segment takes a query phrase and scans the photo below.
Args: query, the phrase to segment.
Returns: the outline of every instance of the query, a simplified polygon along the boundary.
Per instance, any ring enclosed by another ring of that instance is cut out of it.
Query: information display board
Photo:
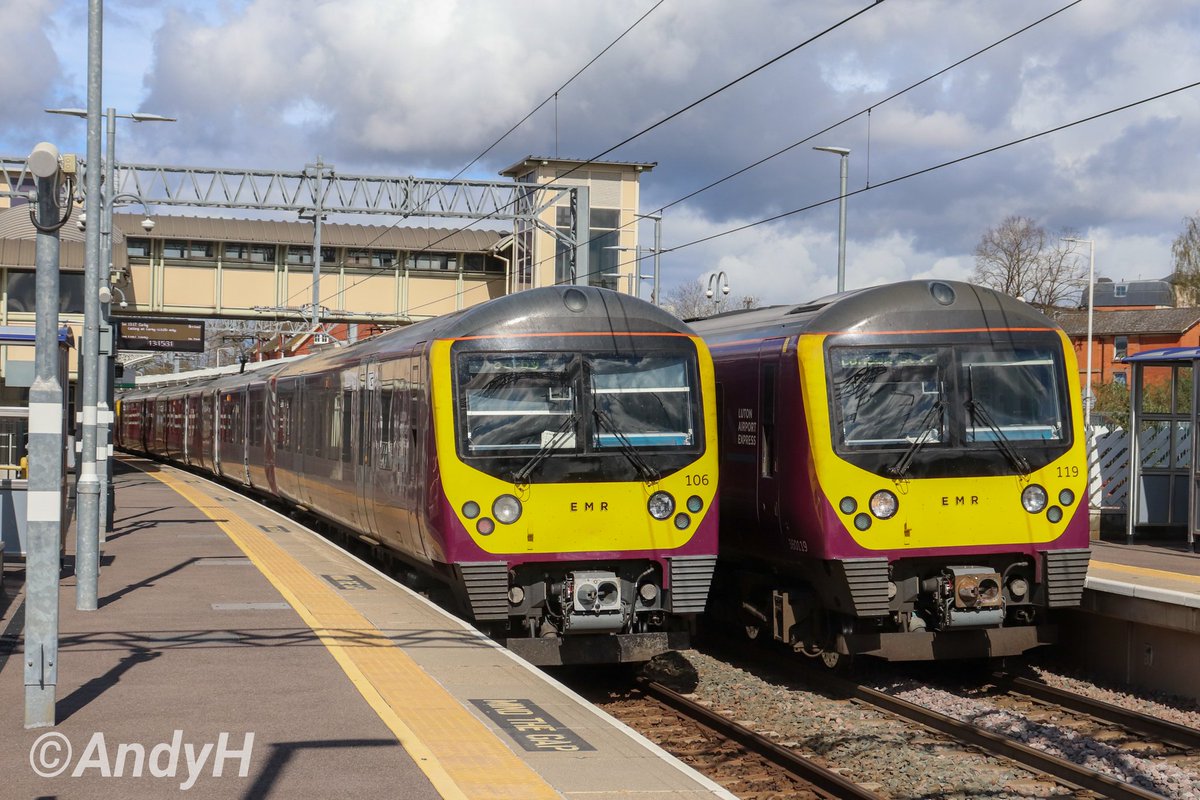
[[[115,320],[117,337],[117,349],[128,351],[189,352],[201,353],[205,350],[204,321],[178,320],[151,318],[123,318]]]

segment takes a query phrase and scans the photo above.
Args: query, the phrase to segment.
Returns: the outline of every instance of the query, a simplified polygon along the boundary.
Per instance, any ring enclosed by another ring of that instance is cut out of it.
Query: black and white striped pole
[[[58,206],[60,166],[58,150],[50,143],[40,143],[29,157],[28,168],[35,175],[37,191],[35,377],[29,392],[28,491],[27,497],[26,622],[24,640],[25,728],[54,726],[58,659],[59,585],[63,498],[65,486],[64,459],[64,391],[59,379],[59,266],[61,214]]]

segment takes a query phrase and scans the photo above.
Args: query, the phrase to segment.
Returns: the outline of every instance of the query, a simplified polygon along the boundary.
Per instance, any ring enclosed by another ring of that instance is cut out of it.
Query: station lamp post
[[[839,250],[837,284],[837,292],[842,293],[845,288],[845,260],[846,238],[846,196],[848,172],[848,157],[851,152],[849,148],[826,146],[816,146],[814,150],[832,153],[840,156],[840,183],[839,206]]]
[[[660,289],[659,283],[660,277],[660,256],[662,251],[661,240],[662,214],[635,214],[636,218],[654,220],[654,247],[650,250],[653,254],[653,277],[651,302],[656,306],[661,305],[659,293]],[[640,263],[636,270],[640,272]]]
[[[649,249],[638,246],[633,247],[627,246],[608,246],[603,249],[621,252],[634,252],[634,273],[602,273],[602,277],[629,278],[629,294],[640,298],[640,285],[642,280],[653,280],[657,278],[657,273],[651,274],[640,274],[640,263],[643,253],[649,253]],[[657,280],[653,285],[657,289]]]
[[[146,113],[118,114],[114,108],[107,108],[107,156],[104,166],[104,187],[100,192],[98,139],[93,143],[93,120],[90,110],[74,108],[44,109],[48,113],[80,117],[89,122],[87,192],[87,208],[102,221],[96,234],[89,233],[86,244],[92,269],[85,269],[84,304],[84,327],[79,369],[83,401],[82,447],[77,482],[77,581],[76,606],[78,610],[96,610],[97,605],[100,532],[106,527],[111,510],[111,459],[108,452],[109,410],[107,400],[108,357],[99,354],[99,330],[102,316],[107,320],[107,304],[101,303],[101,268],[110,274],[112,215],[116,193],[114,185],[116,118],[131,119],[137,122],[174,122],[174,118]],[[103,462],[104,470],[97,470],[97,462]],[[106,276],[102,285],[107,288],[109,280]]]
[[[730,293],[730,288],[727,276],[724,270],[715,272],[709,273],[708,285],[706,291],[706,297],[712,300],[713,304],[713,313],[715,314],[723,297],[717,297],[718,289],[724,297]]]
[[[1085,389],[1084,398],[1085,432],[1089,453],[1089,464],[1091,457],[1092,434],[1091,421],[1091,411],[1094,404],[1092,366],[1094,301],[1094,240],[1087,240],[1071,237],[1064,237],[1063,241],[1073,243],[1089,245],[1087,343]]]

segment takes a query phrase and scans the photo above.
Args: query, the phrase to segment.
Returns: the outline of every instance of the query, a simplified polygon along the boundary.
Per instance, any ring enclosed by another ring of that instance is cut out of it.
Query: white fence
[[[1125,511],[1129,509],[1130,437],[1125,429],[1093,426],[1094,447],[1091,454],[1089,476],[1089,494],[1092,508]],[[1156,422],[1149,425],[1140,432],[1138,445],[1143,469],[1168,468],[1190,470],[1192,439],[1189,423]],[[1177,436],[1176,447],[1173,460],[1171,454],[1171,437],[1174,430]]]

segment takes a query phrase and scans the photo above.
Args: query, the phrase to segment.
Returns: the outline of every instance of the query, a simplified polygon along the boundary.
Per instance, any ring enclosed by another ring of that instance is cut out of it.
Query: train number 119
[[[1080,471],[1078,466],[1057,466],[1057,477],[1078,477]]]

